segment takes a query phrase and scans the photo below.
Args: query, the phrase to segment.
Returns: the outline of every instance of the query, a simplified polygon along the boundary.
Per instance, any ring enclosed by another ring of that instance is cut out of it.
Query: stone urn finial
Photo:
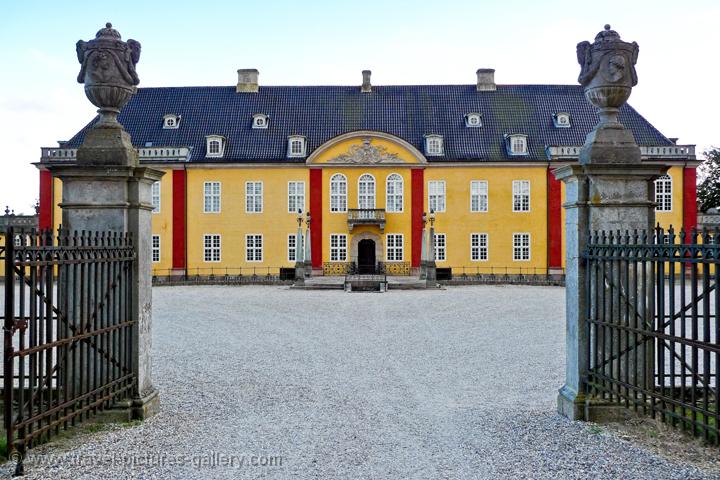
[[[82,40],[78,41],[76,45],[77,57],[82,66],[77,79],[79,83],[84,83],[86,96],[97,107],[101,118],[94,128],[123,128],[117,121],[117,116],[121,109],[136,91],[136,85],[140,83],[135,68],[139,60],[141,49],[140,42],[130,39],[126,42],[122,42],[120,33],[112,27],[112,23],[107,23],[105,27],[97,32],[95,39],[86,42]]]
[[[629,43],[622,41],[619,34],[611,29],[610,25],[605,25],[604,30],[597,34],[593,44],[586,41],[577,44],[577,57],[581,70],[578,81],[584,88],[586,97],[591,104],[598,108],[600,119],[600,124],[617,123],[618,110],[629,98],[632,88],[638,82],[635,66],[637,60],[639,48],[636,42]]]

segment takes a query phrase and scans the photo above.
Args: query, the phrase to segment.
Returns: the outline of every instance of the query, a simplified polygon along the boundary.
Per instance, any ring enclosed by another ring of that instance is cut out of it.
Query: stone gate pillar
[[[78,81],[85,84],[85,92],[90,101],[99,108],[99,119],[86,134],[75,164],[52,165],[47,168],[63,182],[61,205],[63,230],[73,231],[130,232],[137,255],[133,268],[132,304],[131,319],[138,321],[133,330],[133,369],[136,379],[131,406],[133,417],[142,418],[154,414],[158,406],[158,396],[151,380],[151,328],[152,324],[151,245],[151,187],[165,172],[139,166],[138,157],[129,135],[117,120],[117,115],[133,94],[139,81],[135,72],[135,65],[139,59],[140,44],[132,39],[122,43],[119,33],[109,24],[98,32],[95,39],[88,42],[79,41],[77,45],[78,58],[82,66]]]
[[[665,173],[668,167],[642,164],[640,150],[631,132],[618,121],[619,110],[629,97],[633,86],[637,84],[635,68],[639,45],[622,41],[617,33],[606,24],[605,30],[598,33],[593,44],[582,42],[577,46],[578,59],[582,67],[579,79],[588,101],[598,108],[600,123],[588,135],[580,154],[579,164],[563,166],[554,170],[555,177],[566,183],[566,314],[566,379],[558,397],[558,413],[571,419],[597,420],[606,415],[613,415],[613,407],[586,397],[582,376],[587,371],[590,345],[586,321],[587,307],[586,291],[587,269],[581,255],[587,245],[589,233],[596,230],[635,230],[652,232],[654,224],[654,179]],[[654,358],[649,354],[646,358],[641,356],[638,360],[652,370]],[[642,315],[652,316],[652,308],[646,308]],[[639,292],[626,292],[632,296]]]

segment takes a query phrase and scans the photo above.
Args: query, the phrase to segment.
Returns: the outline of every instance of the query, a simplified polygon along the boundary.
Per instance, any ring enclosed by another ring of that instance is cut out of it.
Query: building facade
[[[577,161],[581,144],[598,121],[580,86],[552,85],[495,85],[493,69],[480,69],[474,85],[372,86],[369,71],[364,71],[362,86],[259,87],[257,70],[239,70],[236,87],[141,88],[118,117],[137,147],[141,163],[167,171],[153,189],[153,262],[156,274],[221,272],[225,269],[270,269],[293,267],[298,256],[298,211],[311,216],[312,274],[340,273],[349,262],[363,264],[383,262],[397,272],[410,272],[421,263],[423,221],[434,217],[436,266],[466,272],[546,273],[564,268],[564,187],[551,173],[557,166]],[[696,220],[694,145],[676,145],[676,140],[664,136],[628,104],[621,109],[619,120],[632,131],[646,161],[670,166],[667,176],[656,181],[657,220],[662,224],[694,228]],[[61,183],[46,168],[47,164],[73,161],[89,125],[58,147],[43,148],[40,163],[40,227],[58,227],[60,220]]]

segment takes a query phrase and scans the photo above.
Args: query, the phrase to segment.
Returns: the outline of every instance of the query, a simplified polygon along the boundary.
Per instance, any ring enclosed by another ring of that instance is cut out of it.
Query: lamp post
[[[310,277],[312,272],[312,262],[311,239],[311,213],[308,211],[306,215],[306,231],[304,245],[304,274],[306,277]]]
[[[435,246],[435,235],[434,231],[435,213],[434,209],[431,208],[429,218],[430,224],[428,244],[426,271],[426,282],[435,284],[436,280]]]
[[[305,267],[303,255],[304,253],[303,241],[302,226],[303,221],[302,214],[302,210],[298,209],[297,217],[298,229],[296,237],[295,260],[295,281],[300,284],[304,283],[305,273],[304,269]]]

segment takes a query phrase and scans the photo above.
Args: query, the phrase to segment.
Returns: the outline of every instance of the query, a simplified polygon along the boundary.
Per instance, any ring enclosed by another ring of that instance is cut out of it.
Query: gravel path
[[[578,478],[712,478],[692,467],[671,463],[594,426],[562,419],[554,413],[557,390],[563,380],[564,289],[552,287],[461,286],[443,291],[407,291],[382,294],[327,291],[292,291],[284,287],[239,287],[167,287],[154,289],[154,379],[161,393],[161,413],[141,425],[75,437],[58,445],[35,449],[26,464],[27,478],[77,479],[82,478],[347,478],[351,479]],[[248,463],[282,462],[279,466],[247,465]],[[235,466],[206,464],[215,463],[235,462]],[[7,464],[0,473],[10,473]]]

